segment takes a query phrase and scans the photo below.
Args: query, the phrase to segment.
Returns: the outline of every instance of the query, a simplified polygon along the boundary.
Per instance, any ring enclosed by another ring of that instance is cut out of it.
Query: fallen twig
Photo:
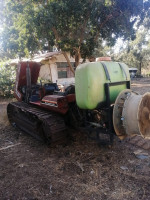
[[[79,167],[82,171],[83,172],[84,172],[83,165],[77,161],[78,168]]]
[[[22,143],[16,143],[18,144],[11,145],[4,147],[0,148],[0,151],[5,150],[9,148],[13,148],[12,147],[20,145]]]

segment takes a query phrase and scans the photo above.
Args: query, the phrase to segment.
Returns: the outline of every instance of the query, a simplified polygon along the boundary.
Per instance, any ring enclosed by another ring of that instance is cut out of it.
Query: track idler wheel
[[[138,93],[134,92],[131,90],[126,89],[121,92],[118,96],[115,102],[113,113],[113,121],[114,129],[116,133],[120,139],[123,139],[128,136],[135,135],[141,135],[143,138],[150,139],[150,93],[146,93],[143,95],[139,95]]]

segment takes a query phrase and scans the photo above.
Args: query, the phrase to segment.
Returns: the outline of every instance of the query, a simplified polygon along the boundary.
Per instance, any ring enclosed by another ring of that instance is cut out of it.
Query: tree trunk
[[[142,63],[142,59],[140,59],[139,69],[140,73],[141,76]]]
[[[74,48],[75,52],[75,68],[80,64],[80,60],[81,56],[80,51],[80,47],[78,48]]]
[[[67,62],[70,69],[73,73],[75,76],[75,73],[74,68],[73,68],[71,63],[66,52],[64,51],[62,51],[62,53],[64,56]],[[55,27],[52,28],[52,29],[54,33],[57,43],[59,39],[58,33]],[[56,45],[57,47],[57,44]]]
[[[50,41],[48,41],[48,50],[50,53],[51,48],[50,50]]]
[[[69,67],[71,68],[69,69],[73,72],[74,76],[75,74],[74,68],[73,68],[71,63],[66,52],[62,52],[62,53],[64,56],[67,62]]]

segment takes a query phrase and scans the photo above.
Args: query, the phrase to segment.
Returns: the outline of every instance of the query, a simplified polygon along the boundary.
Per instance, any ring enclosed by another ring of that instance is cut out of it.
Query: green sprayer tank
[[[105,89],[104,87],[105,83],[113,83],[117,82],[130,81],[130,77],[128,68],[127,64],[110,61],[102,61],[100,62],[92,62],[79,65],[76,70],[75,77],[75,83],[76,101],[79,108],[84,109],[94,109],[101,103],[105,103],[106,99]],[[111,86],[109,90],[110,92],[110,101],[113,105],[119,93],[123,90],[127,88],[127,87],[126,83],[123,84]]]

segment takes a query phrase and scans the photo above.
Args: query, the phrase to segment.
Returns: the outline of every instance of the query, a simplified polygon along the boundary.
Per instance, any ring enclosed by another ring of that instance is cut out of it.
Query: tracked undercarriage
[[[39,140],[49,143],[54,143],[60,141],[64,141],[62,140],[66,138],[67,130],[66,132],[66,127],[64,121],[64,119],[59,115],[50,111],[48,111],[35,107],[32,105],[22,102],[13,102],[9,104],[7,108],[8,116],[10,123],[16,126],[22,130],[30,134]]]

